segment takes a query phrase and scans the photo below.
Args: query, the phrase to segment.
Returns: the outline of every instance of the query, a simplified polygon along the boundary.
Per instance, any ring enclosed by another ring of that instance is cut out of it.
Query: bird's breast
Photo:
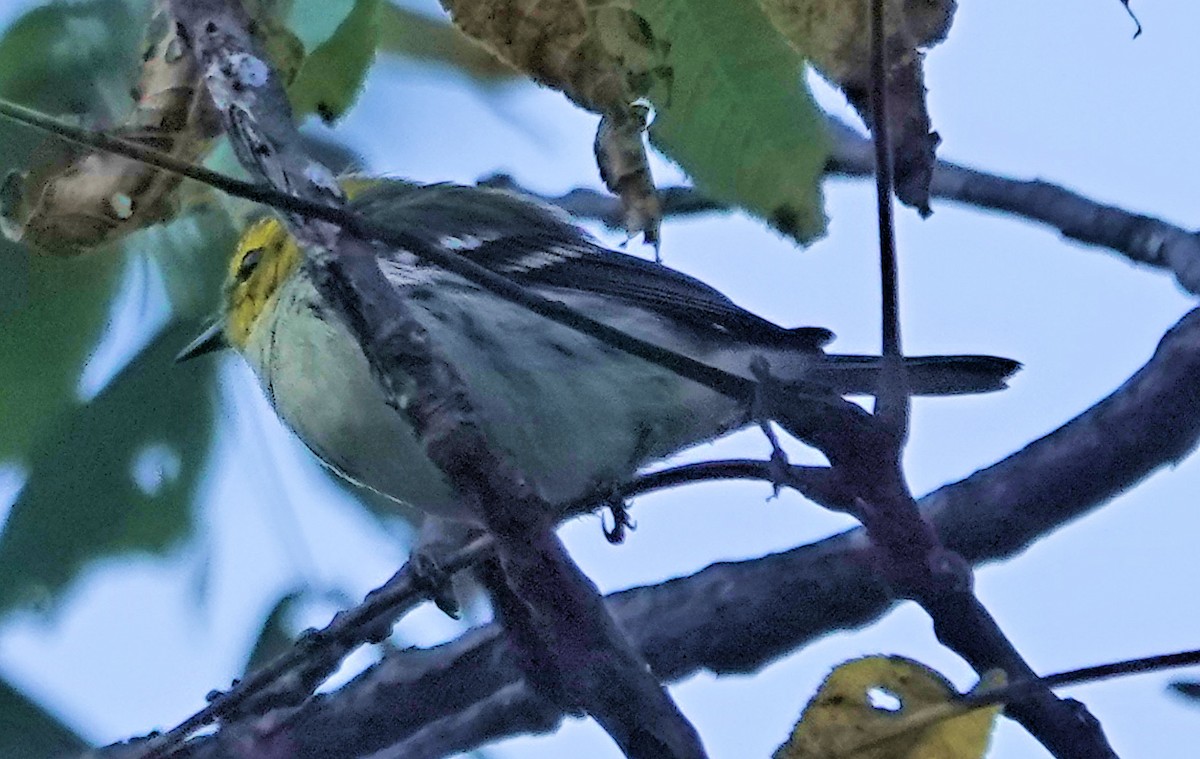
[[[244,353],[279,416],[321,461],[339,474],[397,500],[452,519],[465,516],[440,470],[427,458],[405,415],[388,405],[361,350],[335,314],[320,305],[316,292],[304,281],[294,277],[280,292],[276,308],[253,329]]]
[[[457,369],[489,441],[520,468],[544,499],[557,505],[604,492],[631,477],[643,465],[724,433],[742,421],[742,412],[730,400],[471,286],[415,288],[408,292],[414,315],[427,330],[431,346]],[[254,329],[245,352],[279,415],[324,462],[337,471],[392,498],[452,519],[466,517],[443,474],[426,456],[404,413],[388,405],[357,343],[332,309],[324,308],[309,281],[296,276],[281,291],[274,313]]]

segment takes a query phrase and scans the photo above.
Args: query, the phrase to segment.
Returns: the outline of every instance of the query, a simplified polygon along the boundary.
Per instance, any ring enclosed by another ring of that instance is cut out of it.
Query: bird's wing
[[[516,235],[485,243],[463,253],[482,265],[529,287],[550,287],[596,294],[611,297],[705,332],[716,331],[734,339],[768,345],[818,350],[832,338],[832,333],[822,328],[787,329],[743,309],[717,290],[692,277],[657,263],[604,248],[586,239],[566,241],[540,236]]]
[[[820,327],[784,328],[741,308],[717,290],[692,277],[651,261],[607,249],[596,243],[559,212],[508,192],[451,185],[417,186],[390,181],[359,194],[352,205],[371,218],[429,238],[429,242],[454,249],[483,266],[530,288],[548,287],[591,293],[615,298],[703,332],[717,332],[730,339],[803,350],[818,350],[832,338],[832,333]]]

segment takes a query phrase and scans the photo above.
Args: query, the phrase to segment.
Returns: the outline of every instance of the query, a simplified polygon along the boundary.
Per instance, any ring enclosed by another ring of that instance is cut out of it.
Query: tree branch
[[[1010,557],[1054,529],[1085,514],[1163,466],[1178,462],[1200,442],[1200,310],[1195,310],[1166,333],[1152,359],[1113,394],[1067,424],[1002,461],[921,498],[921,508],[947,546],[974,564]],[[607,598],[609,609],[662,680],[679,680],[704,669],[717,674],[747,674],[829,632],[862,626],[884,614],[896,601],[864,557],[868,545],[861,527],[813,544],[754,560],[716,564],[690,576],[613,594]],[[317,698],[287,715],[298,756],[364,754],[419,741],[425,756],[469,748],[473,741],[554,729],[562,713],[548,715],[544,704],[520,687],[522,673],[495,626],[489,624],[435,649],[395,652],[334,694]],[[236,732],[227,731],[191,742],[188,757],[229,757]],[[427,748],[435,731],[440,735],[440,749]]]
[[[989,173],[939,159],[935,166],[930,190],[933,197],[1013,215],[1050,226],[1071,240],[1108,249],[1141,264],[1171,272],[1186,291],[1200,295],[1200,235],[1159,219],[1095,201],[1061,186],[1041,180],[1020,180]],[[483,185],[510,188],[543,200],[579,217],[596,219],[613,229],[622,228],[620,201],[605,193],[577,188],[561,196],[540,196],[521,187],[508,175],[495,175],[480,181]],[[869,177],[874,175],[871,141],[849,126],[831,117],[828,121],[833,141],[832,153],[826,167],[826,176]],[[729,209],[728,205],[711,200],[692,188],[672,187],[660,189],[664,216],[686,216]]]
[[[1053,227],[1069,239],[1111,249],[1135,262],[1170,271],[1186,291],[1200,294],[1200,236],[1158,219],[1094,201],[1060,186],[1041,180],[1020,180],[980,171],[938,159],[930,190],[934,197],[1015,215]],[[834,147],[827,169],[827,174],[860,177],[872,176],[870,141],[842,122],[830,118],[830,130],[834,138]]]
[[[446,475],[464,506],[491,533],[497,562],[491,586],[530,683],[562,709],[591,713],[629,757],[699,759],[704,756],[697,734],[613,622],[595,588],[571,561],[553,530],[553,508],[538,497],[528,479],[510,461],[491,448],[457,368],[441,356],[399,292],[386,279],[376,263],[374,242],[354,229],[294,213],[288,217],[288,229],[306,248],[305,270],[325,303],[333,307],[354,335],[390,405],[407,415],[427,455]],[[284,89],[249,34],[249,20],[235,0],[175,0],[172,5],[182,40],[202,66],[205,83],[243,167],[281,191],[322,205],[341,206],[344,198],[330,171],[308,157],[296,131]],[[252,735],[255,750],[274,751],[293,742],[284,723],[276,723],[276,730]],[[151,744],[151,752],[169,752],[178,732]]]
[[[885,0],[870,0],[871,56],[870,116],[879,231],[883,372],[874,412],[890,435],[883,436],[875,457],[846,462],[841,473],[856,504],[855,511],[871,543],[873,557],[894,594],[917,602],[932,620],[937,640],[965,659],[981,675],[997,667],[1013,679],[1037,682],[1036,675],[974,592],[972,568],[963,557],[946,547],[915,501],[901,465],[911,403],[902,362],[899,311],[898,262],[895,248],[892,195],[893,181],[889,101],[891,85],[884,19]],[[1045,684],[1032,685],[1008,705],[1008,712],[1058,759],[1116,759],[1099,723],[1078,701],[1059,699]]]

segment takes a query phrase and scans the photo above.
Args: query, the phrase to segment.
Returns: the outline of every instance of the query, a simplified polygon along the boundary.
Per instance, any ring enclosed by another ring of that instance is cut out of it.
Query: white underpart
[[[746,410],[728,398],[509,303],[429,266],[416,269],[393,262],[380,262],[386,275],[409,294],[413,312],[427,330],[432,347],[458,368],[468,388],[470,402],[499,452],[509,455],[543,497],[551,503],[564,503],[603,492],[633,475],[639,468],[693,444],[714,438],[748,422]],[[281,417],[326,464],[360,483],[434,514],[470,519],[437,467],[425,457],[404,413],[386,404],[361,352],[330,308],[312,309],[317,297],[309,281],[295,276],[280,289],[278,306],[252,330],[245,353]],[[542,294],[565,302],[594,317],[656,343],[673,345],[700,359],[746,375],[750,358],[744,351],[705,352],[666,322],[646,311],[624,307],[614,314],[610,299],[564,290],[542,289]],[[781,357],[772,357],[772,367],[784,374]],[[416,283],[435,271],[439,281]]]

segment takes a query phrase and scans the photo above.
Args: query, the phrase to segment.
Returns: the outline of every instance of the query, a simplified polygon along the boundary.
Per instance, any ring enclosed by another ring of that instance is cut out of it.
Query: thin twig
[[[211,692],[206,706],[169,731],[151,739],[142,749],[137,759],[151,759],[164,755],[198,729],[217,722],[234,719],[243,714],[263,713],[273,707],[272,699],[265,696],[284,673],[288,673],[292,689],[311,692],[335,670],[349,651],[379,634],[379,620],[387,620],[384,634],[390,633],[392,620],[427,598],[428,592],[414,581],[413,575],[402,570],[388,583],[370,594],[363,604],[339,614],[322,630],[308,633],[293,647],[237,682],[227,692]],[[481,537],[445,557],[443,569],[452,574],[478,562],[491,549],[491,538]]]
[[[889,66],[886,41],[884,0],[870,0],[871,61],[872,77],[870,92],[871,119],[873,136],[876,197],[879,246],[883,372],[880,380],[881,388],[876,401],[875,413],[891,432],[899,449],[907,437],[910,412],[910,400],[904,368],[900,325],[899,280],[893,204],[894,174],[889,114]]]
[[[1026,681],[1014,681],[993,689],[988,689],[962,696],[959,702],[969,707],[1006,702],[1034,687],[1041,685],[1054,688],[1089,683],[1131,674],[1142,674],[1200,664],[1200,649],[1131,659],[1069,670]]]
[[[894,209],[892,199],[894,182],[888,109],[888,76],[887,53],[885,41],[884,0],[871,0],[871,35],[872,77],[871,98],[875,176],[881,276],[882,320],[882,355],[898,357],[902,355],[899,319],[899,301],[898,270],[894,226]]]

